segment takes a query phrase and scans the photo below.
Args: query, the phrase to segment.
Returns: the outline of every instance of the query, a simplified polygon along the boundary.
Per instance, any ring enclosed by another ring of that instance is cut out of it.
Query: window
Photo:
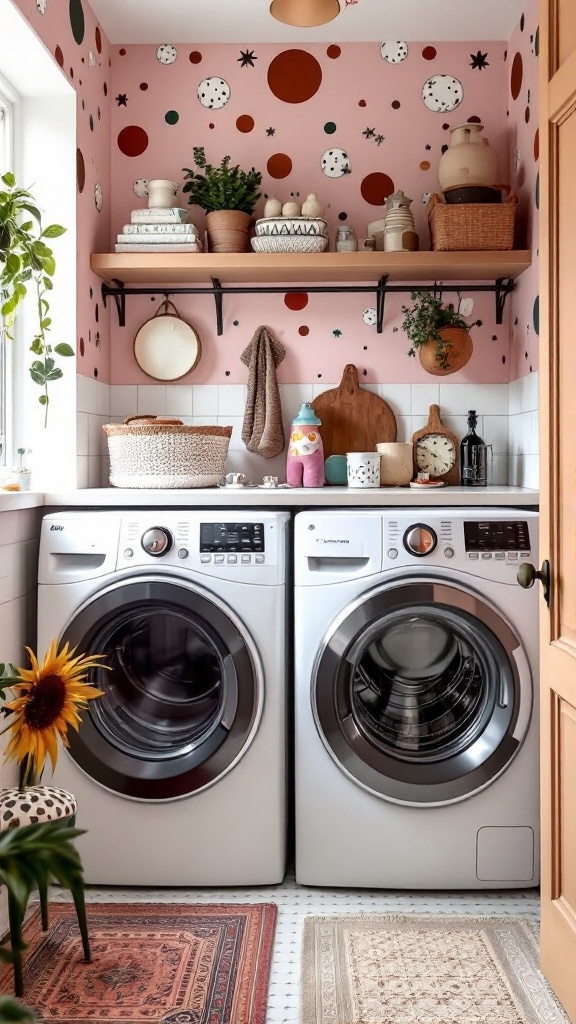
[[[12,367],[10,347],[7,343],[2,328],[2,322],[0,317],[0,467],[5,467],[8,447],[9,424],[11,419],[12,383]],[[14,156],[14,103],[15,95],[5,80],[0,75],[0,176],[9,170],[13,170]]]

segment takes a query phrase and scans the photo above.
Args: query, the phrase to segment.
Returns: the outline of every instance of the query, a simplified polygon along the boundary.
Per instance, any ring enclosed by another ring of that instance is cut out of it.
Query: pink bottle
[[[303,403],[297,417],[292,422],[287,458],[286,474],[288,484],[293,487],[322,487],[324,483],[324,458],[322,441],[318,429],[321,424],[320,419],[316,416],[312,407],[309,403]]]

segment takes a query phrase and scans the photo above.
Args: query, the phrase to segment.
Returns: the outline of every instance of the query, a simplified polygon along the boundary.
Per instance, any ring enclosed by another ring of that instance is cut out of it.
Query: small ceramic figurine
[[[300,207],[298,203],[291,201],[284,203],[282,210],[282,216],[289,217],[299,217],[301,213]]]
[[[414,227],[414,217],[409,205],[414,201],[407,197],[402,190],[398,190],[386,198],[387,210],[384,233],[384,251],[418,251],[419,239]]]
[[[337,252],[348,252],[357,251],[357,242],[354,230],[350,225],[342,225],[336,228],[335,247]]]
[[[265,204],[263,214],[264,218],[271,218],[280,216],[282,212],[282,204],[280,200],[270,195]]]
[[[324,209],[316,194],[309,194],[307,198],[302,205],[302,215],[311,218],[322,218],[324,213]]]
[[[316,416],[312,407],[309,403],[303,403],[297,416],[292,422],[286,469],[287,483],[292,487],[321,487],[324,483],[324,466],[323,445],[318,429],[321,424],[320,419]]]

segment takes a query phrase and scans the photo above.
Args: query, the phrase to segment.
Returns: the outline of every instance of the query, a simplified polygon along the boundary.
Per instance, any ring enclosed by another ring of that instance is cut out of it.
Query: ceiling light
[[[326,24],[336,18],[340,12],[340,3],[336,0],[272,0],[269,11],[276,20],[289,25],[305,28]]]

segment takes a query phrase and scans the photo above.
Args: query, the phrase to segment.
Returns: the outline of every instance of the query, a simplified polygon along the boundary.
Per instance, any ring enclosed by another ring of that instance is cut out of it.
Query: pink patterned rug
[[[78,1024],[109,1022],[113,1024],[265,1024],[266,998],[277,910],[274,904],[233,905],[137,904],[87,904],[87,911],[93,963],[82,963],[82,949],[74,907],[68,904],[50,905],[50,930],[45,934],[41,931],[39,910],[35,911],[26,924],[24,937],[29,946],[25,956],[23,1003],[33,1008],[40,1020]],[[12,969],[3,967],[0,973],[0,994],[12,993]]]

